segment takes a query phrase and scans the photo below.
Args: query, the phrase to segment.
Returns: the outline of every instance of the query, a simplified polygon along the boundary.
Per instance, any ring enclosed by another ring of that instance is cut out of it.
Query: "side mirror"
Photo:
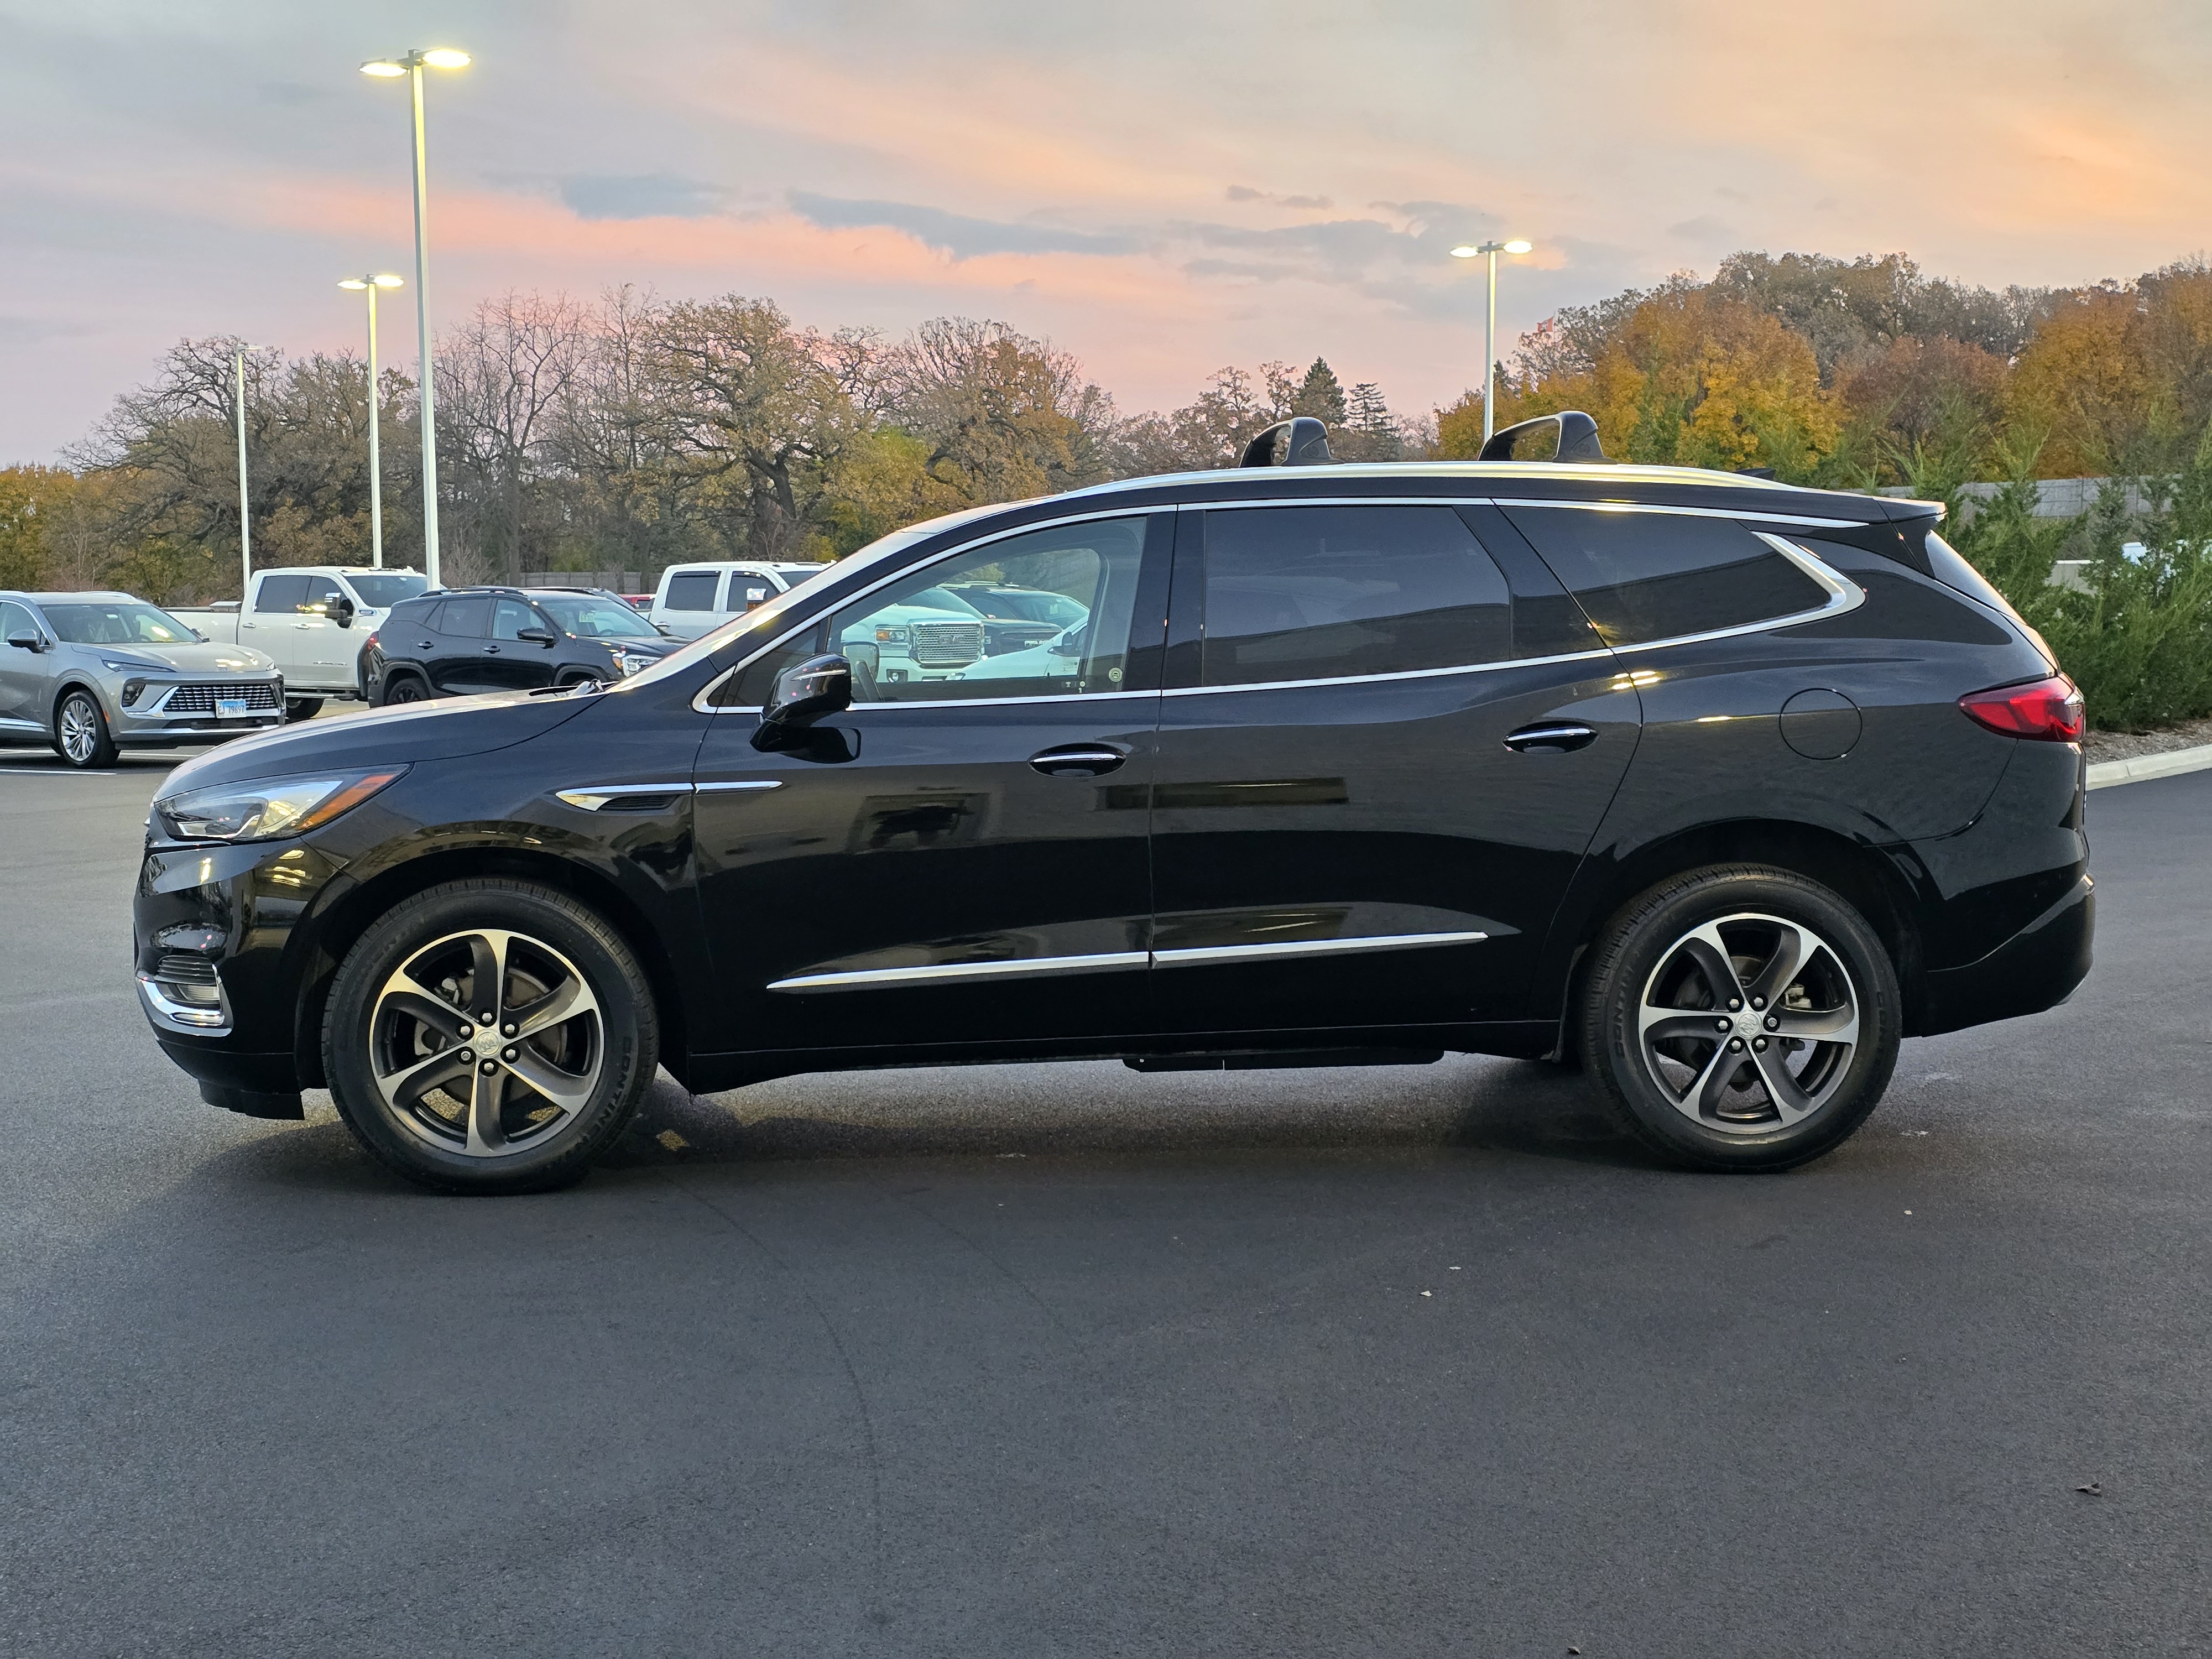
[[[532,627],[519,629],[515,636],[520,641],[533,642],[550,648],[556,643],[555,635],[546,629]]]
[[[331,595],[329,613],[338,628],[349,629],[353,625],[356,614],[356,609],[350,599],[341,593]]]
[[[770,752],[802,744],[806,727],[822,716],[847,710],[852,703],[854,665],[842,655],[825,655],[811,659],[783,671],[777,678],[759,726],[750,740],[757,749]]]
[[[42,651],[44,644],[42,636],[33,632],[17,632],[7,635],[7,642],[10,647],[35,653]]]

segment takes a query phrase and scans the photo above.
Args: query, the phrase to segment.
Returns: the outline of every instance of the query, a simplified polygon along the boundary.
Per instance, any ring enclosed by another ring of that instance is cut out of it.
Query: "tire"
[[[302,722],[312,720],[322,710],[325,700],[319,697],[288,697],[285,702],[285,714],[287,723]]]
[[[333,1100],[345,1122],[372,1156],[414,1182],[446,1193],[507,1194],[550,1190],[576,1182],[622,1131],[644,1096],[657,1067],[658,1024],[650,988],[631,951],[601,916],[565,895],[526,882],[487,878],[447,883],[404,902],[372,927],[348,951],[331,989],[321,1038]],[[477,979],[500,968],[501,1000],[482,1003]],[[533,1038],[530,1027],[533,1013],[552,1018]],[[489,1025],[465,1017],[490,1013]]]
[[[410,672],[391,672],[386,675],[379,702],[379,706],[386,707],[428,700],[432,695],[429,686],[420,677]]]
[[[64,694],[56,706],[53,745],[66,764],[82,769],[102,769],[114,764],[118,753],[103,709],[92,692],[75,687]]]
[[[1608,923],[1595,945],[1578,1017],[1583,1066],[1636,1139],[1677,1164],[1714,1171],[1771,1171],[1820,1158],[1850,1135],[1877,1105],[1894,1069],[1901,1030],[1899,985],[1889,952],[1863,917],[1838,894],[1805,877],[1769,866],[1736,865],[1698,868],[1667,879],[1631,901]]]

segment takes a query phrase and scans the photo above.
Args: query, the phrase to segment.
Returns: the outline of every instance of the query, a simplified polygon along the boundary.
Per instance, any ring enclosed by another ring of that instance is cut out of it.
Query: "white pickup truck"
[[[349,567],[288,567],[255,572],[245,604],[225,600],[201,609],[173,609],[168,613],[211,641],[249,646],[272,657],[283,675],[288,716],[294,720],[311,718],[325,698],[358,698],[358,665],[362,642],[377,628],[394,605],[428,591],[426,578],[412,569]]]

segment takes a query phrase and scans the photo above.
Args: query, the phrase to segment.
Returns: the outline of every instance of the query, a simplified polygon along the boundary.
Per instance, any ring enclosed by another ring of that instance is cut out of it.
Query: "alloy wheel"
[[[1749,1136],[1796,1126],[1821,1109],[1840,1089],[1859,1041],[1860,998],[1843,957],[1832,945],[1803,924],[1771,915],[1745,912],[1704,923],[1681,936],[1665,951],[1646,981],[1638,1009],[1638,1053],[1646,1072],[1680,1113],[1706,1128]]]
[[[520,933],[487,928],[447,935],[414,951],[380,989],[370,1022],[371,1072],[392,1118],[417,1138],[444,1152],[489,1160],[524,1152],[553,1139],[592,1099],[605,1065],[606,1042],[599,1004],[575,963],[545,942]]]
[[[101,724],[99,711],[90,700],[80,693],[69,697],[64,703],[59,714],[59,738],[64,756],[76,765],[90,765],[97,755],[101,736]]]

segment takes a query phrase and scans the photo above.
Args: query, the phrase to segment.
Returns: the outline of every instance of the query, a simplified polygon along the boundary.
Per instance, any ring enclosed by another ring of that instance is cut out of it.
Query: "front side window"
[[[720,572],[678,573],[669,577],[665,607],[667,611],[713,611],[716,607],[716,594],[722,578]]]
[[[497,601],[494,618],[492,636],[495,641],[520,641],[523,629],[544,629],[544,623],[529,604],[512,599],[501,599]]]
[[[48,622],[61,641],[79,644],[174,646],[195,642],[198,637],[191,629],[152,605],[139,602],[52,604],[44,607]]]
[[[270,575],[263,578],[257,590],[253,608],[257,614],[298,614],[307,601],[310,578],[301,575]]]
[[[1204,629],[1200,684],[1223,686],[1375,675],[1483,664],[1513,657],[1510,596],[1504,578],[1456,513],[1446,506],[1328,506],[1228,509],[1204,514]]]
[[[1122,690],[1148,519],[1128,517],[1047,527],[968,550],[915,572],[850,605],[747,667],[729,696],[737,707],[760,707],[781,670],[816,653],[836,652],[854,662],[854,703],[931,702],[1096,694]],[[1043,642],[998,651],[986,615],[961,597],[959,589],[971,584],[1018,586],[1056,596],[1071,622]]]
[[[1503,509],[1583,608],[1607,645],[1640,644],[1765,623],[1820,610],[1831,597],[1820,583],[1749,531],[1732,520],[1646,512],[1504,506]]]
[[[0,641],[26,634],[41,635],[44,631],[38,628],[29,611],[21,605],[7,601],[0,601]]]

